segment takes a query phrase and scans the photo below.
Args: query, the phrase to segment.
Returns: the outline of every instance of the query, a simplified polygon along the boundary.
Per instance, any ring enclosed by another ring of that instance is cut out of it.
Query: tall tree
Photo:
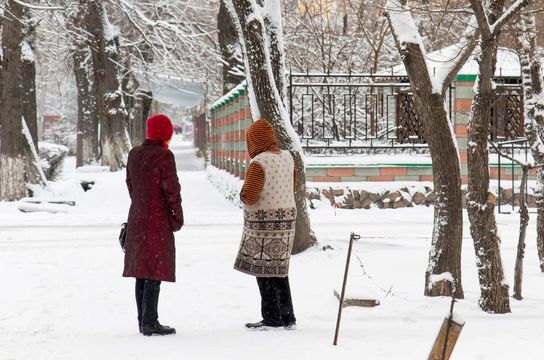
[[[93,63],[91,51],[89,44],[90,40],[85,29],[85,19],[88,14],[88,8],[86,2],[80,0],[77,13],[70,24],[69,24],[73,39],[73,50],[72,54],[74,73],[76,82],[77,96],[77,125],[76,148],[76,167],[95,163],[98,159],[98,132],[99,114],[97,106],[97,92],[93,70]]]
[[[285,72],[284,67],[280,4],[279,0],[266,1],[263,7],[254,0],[226,0],[225,4],[233,18],[243,47],[247,82],[252,105],[251,109],[254,120],[263,116],[274,127],[280,147],[291,151],[295,161],[296,179],[296,188],[295,195],[297,206],[297,215],[295,239],[293,253],[300,252],[316,243],[316,238],[311,228],[307,208],[305,192],[305,170],[300,143],[298,137],[290,124],[287,112],[283,104],[283,82],[279,80]]]
[[[6,200],[10,201],[17,200],[25,196],[25,184],[29,182],[39,182],[39,165],[32,154],[37,154],[36,149],[32,149],[29,143],[30,137],[23,136],[23,131],[28,129],[23,123],[23,63],[22,50],[24,37],[23,32],[25,8],[19,1],[9,0],[5,6],[2,33],[2,51],[3,55],[2,68],[2,85],[0,101],[0,147],[0,200]]]
[[[541,12],[538,16],[528,13],[523,13],[518,24],[516,37],[522,70],[522,81],[524,92],[525,131],[535,164],[544,164],[544,39],[544,17]],[[535,189],[535,195],[537,206],[537,246],[541,272],[544,272],[544,171],[543,167],[537,167],[537,185]]]
[[[37,23],[36,19],[31,16],[29,11],[26,10],[22,20],[23,24],[22,33],[23,31],[23,40],[21,44],[22,66],[22,86],[23,90],[22,97],[22,113],[30,132],[34,144],[38,143],[37,108],[36,85],[36,63],[35,48],[36,34],[35,34]]]
[[[219,10],[217,15],[218,37],[221,54],[223,63],[222,67],[223,81],[223,94],[225,94],[237,85],[242,82],[245,77],[243,66],[241,50],[234,24],[232,19],[224,4],[224,0],[220,0]]]
[[[125,163],[129,145],[126,129],[126,119],[127,115],[123,99],[121,83],[122,77],[118,35],[109,20],[102,0],[80,0],[89,7],[86,18],[86,30],[91,36],[91,46],[94,74],[94,81],[97,91],[96,101],[99,114],[100,135],[99,140],[100,151],[99,156],[101,163],[110,167],[111,171],[119,170]]]
[[[432,275],[449,272],[455,281],[455,297],[464,298],[461,276],[462,214],[462,200],[459,156],[453,130],[446,107],[446,91],[454,77],[473,51],[474,47],[474,32],[469,28],[458,45],[458,52],[452,56],[452,60],[438,63],[427,58],[422,40],[408,6],[403,2],[396,0],[388,0],[386,4],[386,14],[399,52],[402,58],[411,86],[416,111],[425,129],[426,139],[432,159],[434,188],[436,195],[436,203],[434,211],[434,223],[429,262],[425,277],[425,296],[451,296],[454,289],[448,281],[432,281]],[[438,69],[434,74],[432,69]]]
[[[467,207],[470,223],[470,230],[477,259],[477,264],[481,293],[479,304],[483,310],[492,313],[510,313],[508,286],[505,282],[499,246],[500,242],[494,212],[497,197],[489,190],[489,158],[488,143],[492,105],[495,99],[493,79],[495,74],[497,49],[501,28],[520,8],[526,4],[528,0],[515,1],[511,8],[505,11],[505,0],[492,0],[486,8],[480,0],[469,0],[476,17],[479,31],[481,35],[478,44],[478,53],[479,73],[468,126],[468,178]]]

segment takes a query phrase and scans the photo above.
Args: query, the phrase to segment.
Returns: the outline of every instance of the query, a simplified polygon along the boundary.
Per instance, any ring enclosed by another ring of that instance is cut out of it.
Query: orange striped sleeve
[[[263,168],[257,163],[251,163],[246,174],[244,184],[240,193],[240,198],[243,203],[247,205],[251,205],[255,204],[258,200],[261,192],[264,185],[265,175]]]

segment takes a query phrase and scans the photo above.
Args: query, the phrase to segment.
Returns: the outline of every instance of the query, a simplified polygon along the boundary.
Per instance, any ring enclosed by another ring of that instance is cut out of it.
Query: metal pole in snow
[[[343,283],[340,297],[339,302],[339,307],[337,319],[335,335],[333,345],[336,346],[338,338],[342,312],[344,299],[348,273],[349,269],[350,260],[352,251],[353,241],[360,239],[360,235],[354,234],[356,233],[351,233],[350,238],[348,252],[346,262],[345,270],[343,279]]]

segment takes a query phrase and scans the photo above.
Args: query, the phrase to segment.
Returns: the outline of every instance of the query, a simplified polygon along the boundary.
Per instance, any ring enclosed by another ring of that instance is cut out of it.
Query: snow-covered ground
[[[433,209],[424,207],[390,210],[342,210],[323,205],[310,213],[319,241],[318,246],[292,258],[290,277],[298,326],[297,331],[247,332],[242,324],[260,319],[260,300],[255,279],[232,270],[241,232],[242,211],[225,200],[209,182],[194,155],[195,150],[178,141],[172,148],[177,157],[186,223],[182,230],[176,234],[178,283],[163,283],[159,311],[161,323],[177,327],[177,336],[145,338],[138,333],[133,293],[134,279],[122,278],[123,256],[117,241],[119,226],[125,219],[129,203],[122,173],[76,173],[68,160],[63,179],[54,185],[53,192],[45,195],[75,199],[78,204],[66,213],[20,213],[14,203],[0,203],[0,272],[3,278],[0,293],[0,359],[262,359],[298,359],[305,357],[316,359],[423,359],[427,357],[440,325],[449,308],[449,299],[422,297],[432,223]],[[511,300],[512,314],[490,315],[479,310],[477,304],[479,292],[473,250],[466,220],[463,250],[463,282],[466,298],[456,304],[456,314],[467,321],[451,359],[541,359],[541,346],[544,335],[544,275],[539,271],[535,242],[535,224],[533,215],[528,232],[524,279],[524,301]],[[347,292],[378,297],[382,304],[374,308],[344,308],[338,347],[332,346],[338,303],[332,291],[340,288],[350,231],[363,236],[355,245]],[[517,237],[518,217],[514,215],[498,215],[498,223],[502,238],[502,254],[508,281],[512,284]],[[94,188],[87,193],[80,190],[78,178],[96,181]],[[369,277],[364,276],[357,257],[361,260]],[[328,244],[334,249],[322,250]]]

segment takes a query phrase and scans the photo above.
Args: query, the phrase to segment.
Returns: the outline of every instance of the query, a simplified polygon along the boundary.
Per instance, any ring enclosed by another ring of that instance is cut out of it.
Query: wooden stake
[[[453,310],[455,299],[452,298],[449,317],[444,319],[438,335],[436,339],[430,354],[428,360],[448,360],[452,353],[464,324],[458,323],[453,320]]]
[[[342,289],[340,297],[338,314],[337,318],[336,329],[333,344],[336,347],[338,338],[342,312],[344,300],[347,281],[347,276],[348,276],[350,260],[352,251],[353,241],[360,239],[360,235],[354,234],[356,233],[351,233],[349,243],[349,245],[343,281]]]

